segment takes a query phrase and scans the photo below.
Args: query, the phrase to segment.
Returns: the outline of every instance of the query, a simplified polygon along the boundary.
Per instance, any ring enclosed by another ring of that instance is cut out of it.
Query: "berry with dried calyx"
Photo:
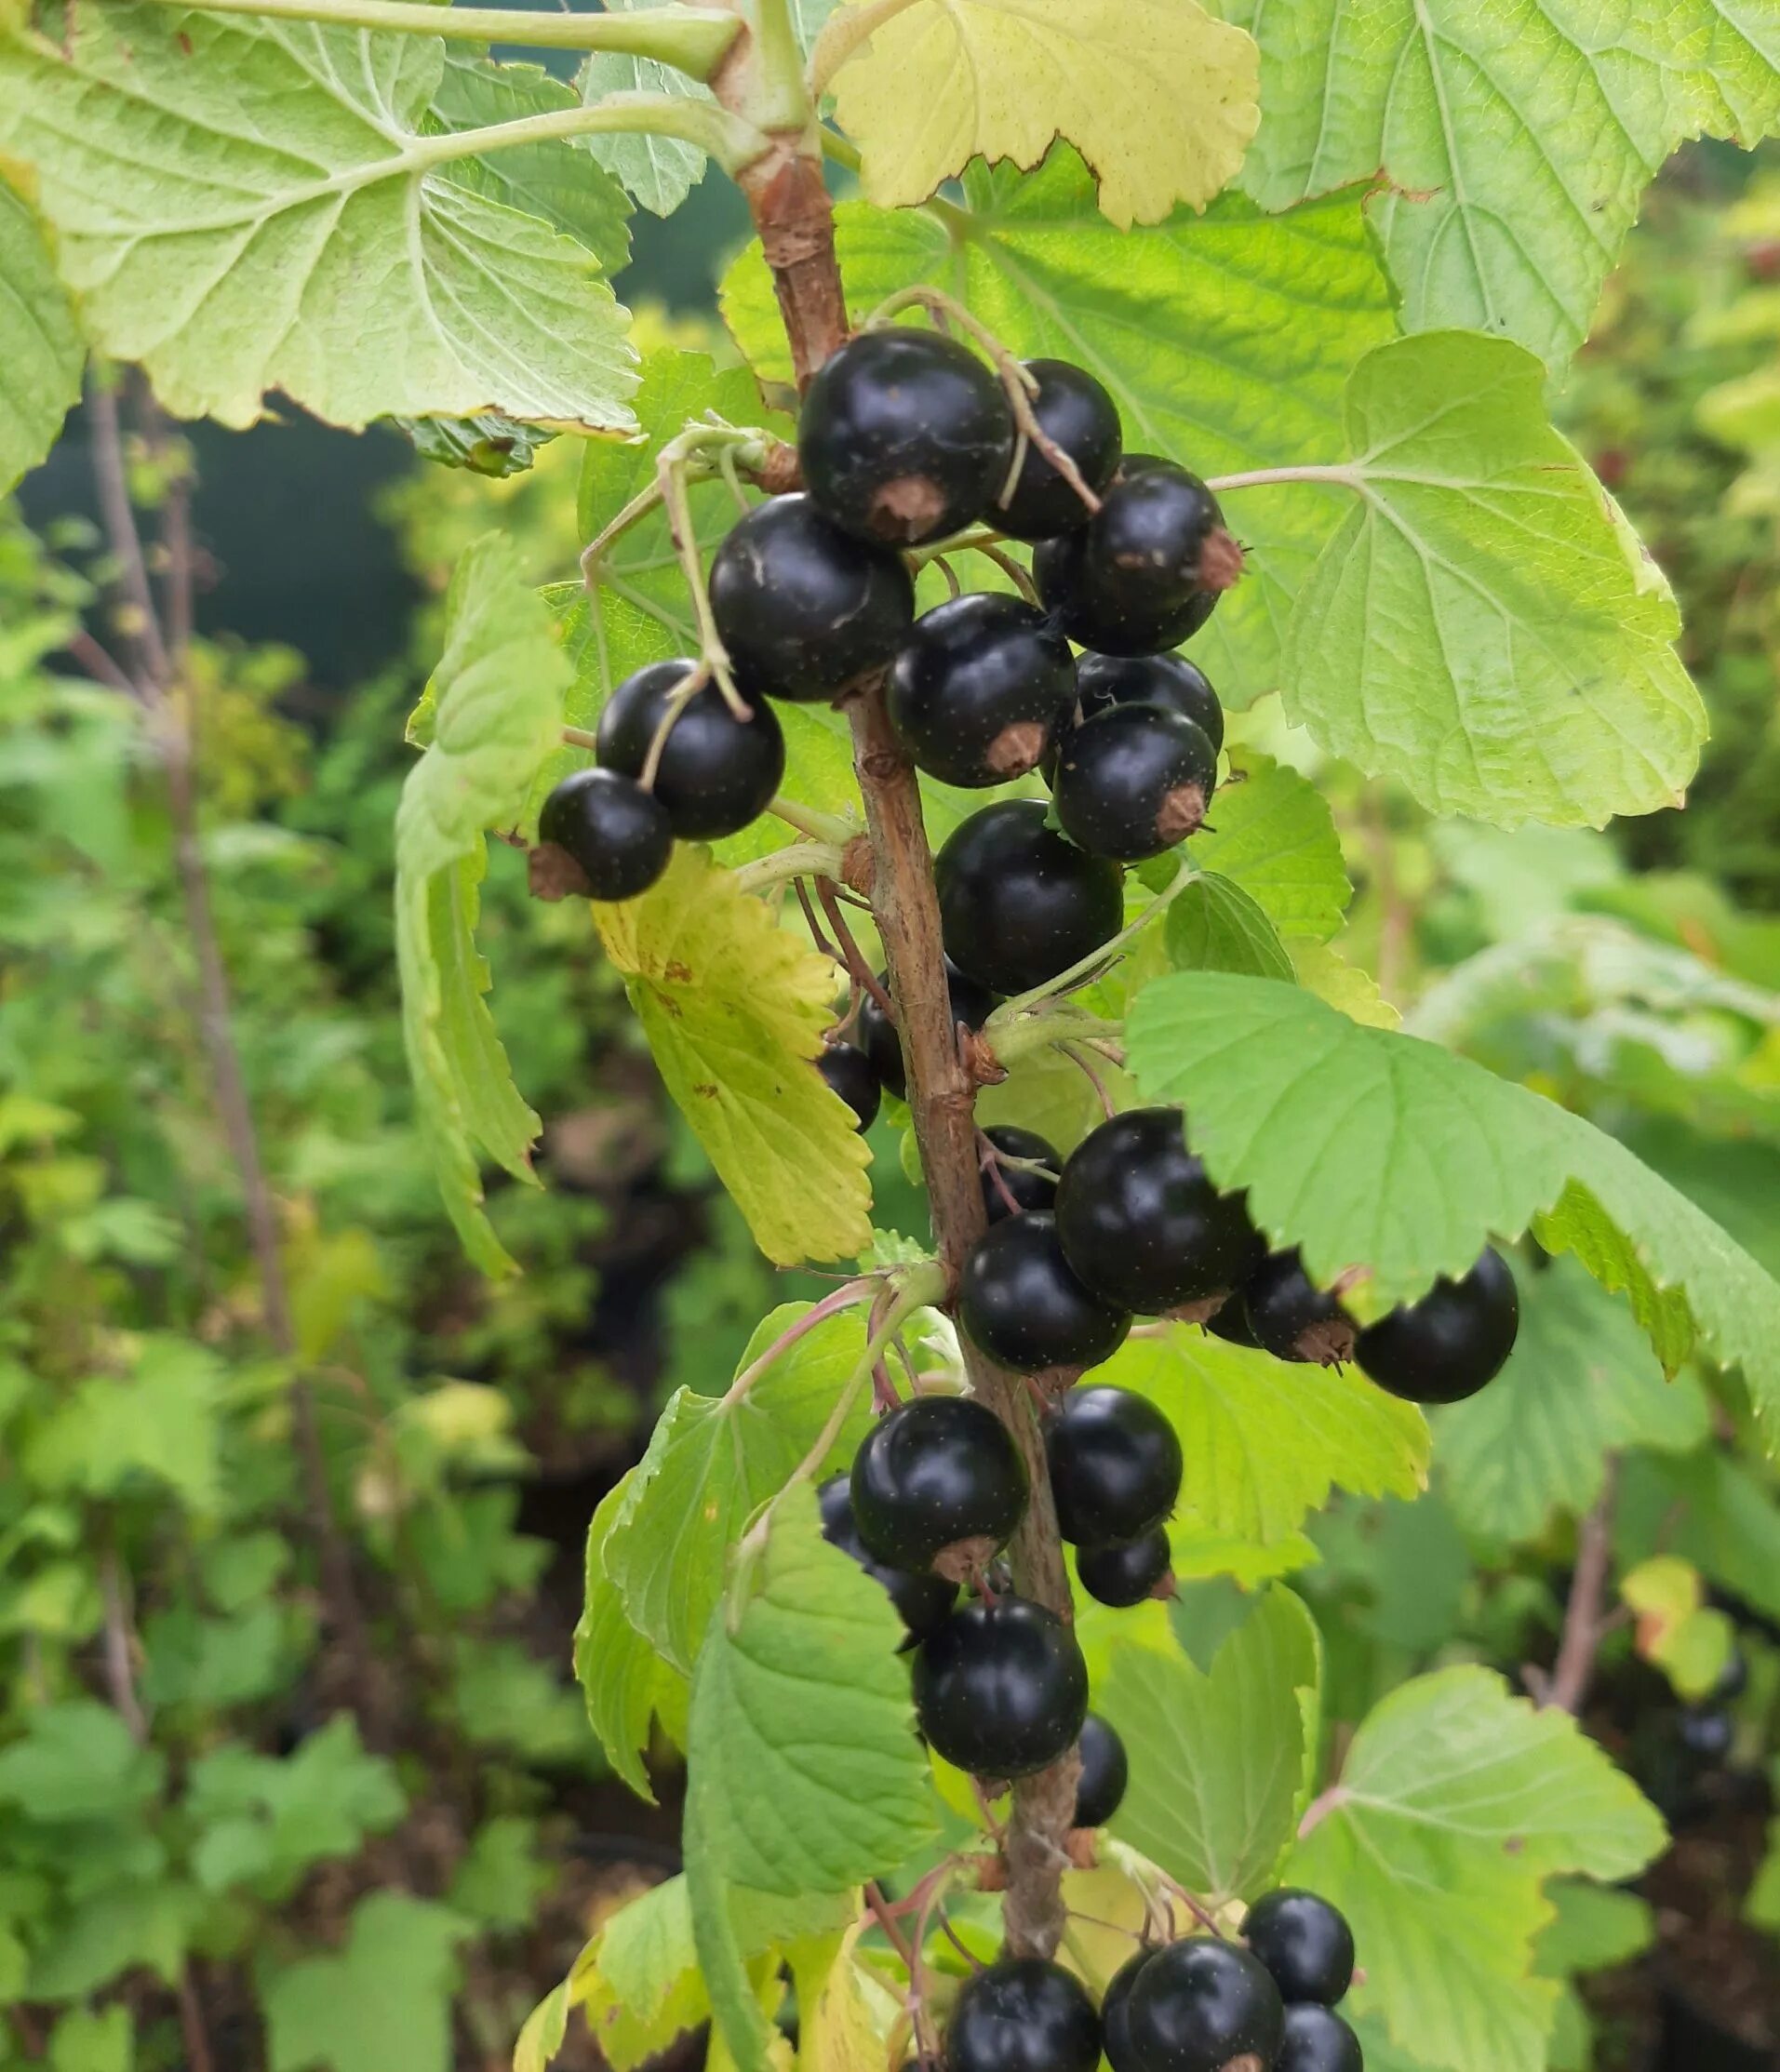
[[[1164,854],[1199,829],[1216,782],[1216,754],[1198,724],[1153,705],[1131,704],[1114,707],[1069,729],[1057,755],[1051,783],[1054,810],[1064,834],[1091,853],[1127,863]]]
[[[900,741],[919,769],[944,782],[967,788],[984,788],[1018,778],[1042,762],[1075,697],[1075,671],[1068,645],[1036,608],[1016,597],[979,592],[943,603],[919,618],[897,652],[886,689],[886,709]]]
[[[1318,1289],[1305,1273],[1296,1249],[1269,1254],[1251,1274],[1243,1291],[1246,1321],[1258,1344],[1280,1359],[1303,1363],[1339,1364],[1354,1357],[1355,1328],[1333,1293]]]
[[[1130,1608],[1155,1595],[1170,1573],[1171,1558],[1167,1531],[1159,1527],[1133,1541],[1077,1550],[1077,1568],[1083,1588],[1097,1601],[1117,1609]]]
[[[1232,1943],[1196,1935],[1159,1949],[1142,1969],[1126,2003],[1126,2029],[1136,2063],[1146,2072],[1263,2072],[1273,2065],[1284,2035],[1284,2009],[1276,1985],[1257,1958]]]
[[[856,1530],[869,1553],[888,1566],[919,1572],[950,1557],[942,1570],[957,1581],[1005,1544],[1024,1515],[1029,1489],[1025,1466],[1009,1431],[986,1406],[970,1398],[930,1395],[906,1401],[879,1419],[858,1448],[851,1468],[850,1491]]]
[[[566,850],[584,875],[593,900],[619,902],[638,896],[660,879],[671,859],[674,831],[660,801],[631,779],[612,769],[588,769],[573,772],[555,786],[545,800],[540,817],[540,839]]]

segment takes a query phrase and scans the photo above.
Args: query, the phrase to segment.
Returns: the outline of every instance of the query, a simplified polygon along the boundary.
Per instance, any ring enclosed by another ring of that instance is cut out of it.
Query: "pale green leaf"
[[[406,2072],[448,2072],[452,2064],[451,1999],[458,1979],[457,1951],[471,1925],[443,1906],[396,1892],[374,1892],[355,1907],[346,1945],[340,1954],[312,1957],[274,1972],[263,1992],[271,2072],[387,2072],[397,2065]]]
[[[48,2072],[131,2072],[135,2062],[135,2036],[131,2014],[126,2007],[114,2005],[99,2012],[73,2009],[60,2018],[49,2041]]]
[[[1321,791],[1296,771],[1256,750],[1239,746],[1233,754],[1234,769],[1215,795],[1211,817],[1216,826],[1203,829],[1187,845],[1187,854],[1198,868],[1227,879],[1258,905],[1279,935],[1292,941],[1326,942],[1339,932],[1351,890],[1331,810]]]
[[[649,132],[592,137],[587,143],[594,155],[641,207],[662,218],[673,213],[705,173],[705,154],[683,140]],[[627,92],[710,100],[710,87],[674,68],[653,60],[617,52],[590,52],[577,81],[582,99],[589,105]],[[627,12],[648,0],[612,0],[615,9]]]
[[[1649,1904],[1634,1892],[1573,1878],[1556,1878],[1546,1887],[1546,1896],[1556,1910],[1553,1919],[1537,1939],[1535,1967],[1542,1975],[1563,1976],[1610,1969],[1628,1962],[1647,1949],[1655,1936],[1655,1920]]]
[[[515,2043],[513,2063],[514,2072],[545,2072],[566,2039],[569,2010],[569,1988],[566,1981],[540,2002],[528,2018]]]
[[[553,432],[524,424],[499,412],[488,412],[467,418],[396,418],[390,421],[408,436],[421,458],[435,464],[462,469],[498,480],[527,471],[535,464],[540,448],[557,436]]]
[[[92,1376],[83,1381],[39,1423],[20,1449],[21,1463],[33,1483],[44,1490],[76,1490],[99,1496],[114,1496],[158,1482],[196,1513],[216,1514],[222,1504],[221,1413],[225,1379],[221,1363],[210,1350],[189,1340],[156,1337],[144,1342],[129,1376]]]
[[[79,1901],[60,1926],[56,1937],[36,1953],[26,1995],[33,2000],[80,1999],[134,1970],[148,1970],[169,1986],[180,1978],[204,1905],[199,1894],[184,1881],[163,1876],[154,1883],[113,1882]]]
[[[1182,970],[1210,969],[1243,972],[1294,983],[1293,965],[1265,911],[1239,885],[1212,872],[1205,872],[1188,884],[1171,904],[1166,918],[1166,944],[1171,964]]]
[[[1770,1618],[1780,1619],[1780,1501],[1755,1473],[1714,1446],[1678,1460],[1634,1453],[1623,1463],[1614,1515],[1616,1548],[1622,1562],[1635,1561],[1659,1542],[1694,1564],[1717,1584]]]
[[[0,169],[0,496],[46,457],[79,392],[84,350],[74,317],[33,211]]]
[[[636,1474],[633,1469],[600,1501],[590,1525],[585,1553],[585,1591],[583,1608],[574,1634],[573,1664],[585,1696],[590,1721],[614,1771],[633,1791],[653,1803],[655,1798],[641,1758],[649,1744],[652,1722],[662,1707],[683,1704],[684,1679],[628,1622],[620,1592],[606,1570],[606,1549]]]
[[[60,1704],[35,1706],[24,1714],[24,1732],[0,1750],[0,1802],[39,1824],[98,1822],[135,1816],[162,1790],[166,1759],[155,1751],[139,1748],[117,1713],[93,1700],[72,1700]]]
[[[710,2003],[699,1969],[686,1878],[677,1877],[664,1880],[612,1915],[578,1958],[568,1986],[569,2005],[579,2006],[604,2061],[618,2072],[625,2072],[662,2052],[675,2039],[709,2016]]]

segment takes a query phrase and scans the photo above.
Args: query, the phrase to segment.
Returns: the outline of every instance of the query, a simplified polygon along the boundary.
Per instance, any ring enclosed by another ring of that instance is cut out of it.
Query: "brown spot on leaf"
[[[691,1090],[699,1097],[709,1100],[715,1100],[719,1097],[720,1089],[716,1083],[702,1082],[693,1084]]]
[[[689,983],[693,976],[692,969],[681,960],[670,960],[663,968],[663,976],[669,982],[678,983]]]

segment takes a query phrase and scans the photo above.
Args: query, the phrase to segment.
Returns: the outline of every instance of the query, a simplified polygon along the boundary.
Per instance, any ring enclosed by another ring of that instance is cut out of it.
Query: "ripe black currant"
[[[983,1778],[1010,1779],[1036,1772],[1059,1758],[1078,1737],[1087,1710],[1088,1678],[1085,1662],[1072,1629],[1048,1609],[1015,1596],[1002,1596],[995,1601],[962,1604],[923,1644],[915,1660],[913,1688],[920,1729],[943,1758]]]
[[[1091,853],[1131,863],[1161,854],[1198,830],[1216,782],[1216,755],[1207,735],[1192,721],[1153,705],[1131,704],[1112,708],[1070,728],[1058,752],[1052,783],[1053,803],[1064,834]]]
[[[717,630],[729,657],[734,681],[750,698],[774,697],[793,702],[829,702],[863,675],[886,666],[914,619],[913,579],[898,553],[854,538],[827,520],[806,495],[774,497],[748,513],[729,531],[711,562],[708,591]]]
[[[1117,863],[1089,854],[1046,825],[1046,809],[1040,801],[1017,799],[989,805],[962,822],[942,847],[934,865],[945,951],[960,969],[997,993],[1016,994],[1042,984],[1089,956],[1118,931],[1124,916],[1121,875]]]
[[[1024,1514],[1029,1487],[1024,1464],[1008,1430],[985,1405],[963,1397],[930,1396],[911,1398],[877,1421],[860,1446],[851,1466],[850,1490],[855,1525],[865,1548],[880,1562],[914,1571],[927,1571],[940,1556],[956,1550],[965,1565],[979,1565],[1006,1542]]]
[[[1088,488],[1099,495],[1111,480],[1119,460],[1123,436],[1118,408],[1104,384],[1078,366],[1041,357],[1025,363],[1039,386],[1030,400],[1033,416],[1043,433],[1075,463]],[[989,514],[997,528],[1016,539],[1035,542],[1084,525],[1091,515],[1077,489],[1036,446],[1028,445],[1011,495]]]
[[[1747,1659],[1738,1651],[1731,1654],[1710,1694],[1712,1700],[1720,1704],[1729,1704],[1741,1696],[1747,1687],[1748,1676]]]
[[[930,1571],[916,1572],[890,1567],[875,1559],[860,1539],[852,1509],[850,1477],[844,1471],[827,1478],[818,1491],[823,1537],[851,1557],[886,1591],[907,1633],[915,1639],[924,1638],[951,1613],[957,1597],[957,1584]]]
[[[982,788],[1015,779],[1040,764],[1075,697],[1074,665],[1068,645],[1037,608],[1019,597],[980,592],[944,602],[919,618],[897,652],[886,691],[888,713],[900,740],[920,770],[959,787]]]
[[[1154,1951],[1144,1946],[1125,1961],[1109,1983],[1103,1997],[1101,2014],[1104,2051],[1113,2072],[1142,2072],[1130,2040],[1127,2020],[1131,1993]]]
[[[578,769],[555,786],[545,800],[540,817],[540,838],[564,849],[583,870],[594,900],[616,902],[638,896],[662,877],[672,853],[673,829],[662,802],[628,777],[609,769]]]
[[[1103,1384],[1070,1389],[1045,1422],[1046,1452],[1062,1538],[1080,1547],[1094,1547],[1139,1539],[1167,1520],[1178,1497],[1183,1471],[1182,1447],[1173,1427],[1156,1404],[1131,1391]]]
[[[840,1041],[826,1044],[815,1063],[825,1083],[855,1112],[857,1129],[862,1132],[870,1128],[878,1112],[881,1099],[881,1083],[865,1051],[854,1044]]]
[[[1316,2001],[1332,2008],[1341,2000],[1351,1984],[1356,1954],[1351,1930],[1341,1911],[1315,1893],[1285,1887],[1261,1897],[1249,1909],[1241,1931],[1251,1951],[1266,1967],[1287,2002]]]
[[[1276,1357],[1295,1362],[1338,1363],[1353,1357],[1354,1328],[1333,1293],[1318,1290],[1306,1275],[1296,1249],[1269,1254],[1251,1273],[1243,1290],[1246,1320],[1257,1343]]]
[[[860,1041],[882,1087],[901,1099],[907,1098],[906,1070],[898,1030],[869,993],[861,1003],[857,1025]],[[947,961],[946,972],[953,1025],[961,1023],[971,1030],[980,1028],[996,1005],[996,996]],[[888,974],[879,973],[879,984],[888,990]]]
[[[945,2058],[948,2072],[1095,2072],[1101,2054],[1101,2021],[1084,1986],[1071,1972],[1037,1958],[1003,1958],[972,1974],[959,1990],[946,2031]]]
[[[982,1189],[989,1221],[993,1223],[1019,1211],[1047,1211],[1053,1206],[1063,1158],[1051,1143],[1037,1133],[1010,1125],[991,1126],[984,1133],[994,1151],[1003,1156],[992,1161],[985,1159],[982,1173]]]
[[[863,332],[825,361],[806,393],[799,423],[798,450],[805,487],[818,509],[850,534],[899,547],[913,546],[958,529],[984,516],[1007,474],[1014,435],[1012,414],[997,375],[963,344],[931,331],[900,328]]]
[[[1259,1349],[1261,1343],[1255,1337],[1248,1320],[1242,1290],[1238,1288],[1225,1297],[1216,1311],[1205,1319],[1205,1328],[1209,1332],[1226,1343],[1248,1349]]]
[[[1284,2011],[1278,1989],[1261,1963],[1235,1944],[1196,1935],[1157,1951],[1142,1970],[1127,2001],[1126,2025],[1134,2057],[1144,2072],[1224,2072],[1235,2063],[1251,2059],[1257,2067],[1271,2067],[1283,2037]]]
[[[1073,1824],[1078,1827],[1100,1827],[1109,1821],[1123,1798],[1129,1780],[1128,1756],[1121,1739],[1107,1721],[1091,1713],[1084,1722],[1079,1742],[1080,1770]]]
[[[1241,1284],[1260,1262],[1264,1249],[1247,1216],[1244,1196],[1220,1194],[1184,1142],[1183,1116],[1176,1107],[1127,1110],[1097,1127],[1070,1155],[1058,1189],[1057,1223],[1065,1253],[1080,1277],[1110,1299],[1137,1311],[1158,1314],[1214,1297]]]
[[[1130,1327],[1130,1315],[1086,1288],[1070,1269],[1058,1240],[1054,1218],[1033,1211],[994,1223],[972,1250],[962,1268],[957,1302],[958,1320],[971,1342],[988,1357],[1020,1372],[1037,1372],[1051,1368],[1085,1369],[1107,1358],[1123,1341]]]
[[[1118,1610],[1131,1607],[1152,1596],[1170,1571],[1171,1557],[1167,1532],[1160,1527],[1131,1542],[1077,1550],[1077,1571],[1083,1589],[1097,1601]]]
[[[1284,2015],[1282,2045],[1273,2063],[1273,2072],[1364,2072],[1364,2056],[1358,2039],[1345,2021],[1325,2006],[1310,2003],[1288,2006]]]
[[[1169,653],[1132,658],[1083,652],[1077,660],[1077,703],[1084,720],[1116,705],[1141,703],[1160,705],[1200,726],[1215,752],[1223,749],[1225,716],[1215,691],[1201,669],[1184,656]]]
[[[652,788],[679,839],[710,841],[737,832],[758,816],[777,791],[784,772],[785,750],[781,724],[770,706],[758,702],[746,722],[733,715],[716,683],[706,683],[679,712],[664,742]],[[639,781],[673,693],[697,665],[688,659],[649,663],[620,682],[600,715],[596,742],[601,766]]]
[[[1716,1706],[1696,1705],[1684,1708],[1680,1716],[1679,1737],[1683,1751],[1700,1764],[1709,1766],[1720,1764],[1730,1754],[1735,1740],[1735,1725],[1731,1714]]]
[[[1392,1394],[1417,1403],[1442,1404],[1459,1401],[1481,1390],[1500,1370],[1515,1345],[1519,1320],[1518,1294],[1512,1272],[1493,1248],[1486,1248],[1473,1267],[1459,1280],[1439,1279],[1421,1300],[1397,1309],[1358,1334],[1354,1357],[1370,1379]]]

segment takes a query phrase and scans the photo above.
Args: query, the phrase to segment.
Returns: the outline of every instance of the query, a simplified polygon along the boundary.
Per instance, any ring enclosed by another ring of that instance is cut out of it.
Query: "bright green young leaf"
[[[1294,983],[1292,962],[1265,911],[1239,885],[1211,871],[1191,881],[1171,904],[1166,918],[1166,942],[1170,962],[1180,970],[1211,969],[1242,972]]]
[[[1602,1490],[1607,1456],[1634,1446],[1684,1453],[1702,1442],[1709,1428],[1709,1406],[1695,1378],[1685,1372],[1669,1382],[1626,1306],[1608,1297],[1572,1259],[1558,1259],[1543,1272],[1519,1271],[1520,1325],[1514,1353],[1494,1384],[1472,1398],[1436,1414],[1436,1457],[1447,1501],[1466,1529],[1485,1538],[1521,1543],[1539,1536],[1558,1510],[1579,1517],[1592,1506]]]
[[[37,1426],[20,1448],[21,1464],[33,1482],[45,1490],[78,1490],[96,1496],[120,1495],[141,1479],[168,1488],[194,1512],[214,1515],[221,1505],[221,1402],[226,1378],[215,1353],[193,1341],[167,1336],[145,1340],[129,1376],[93,1376],[82,1382]]]
[[[1440,331],[1396,341],[1369,354],[1349,381],[1345,408],[1351,461],[1339,472],[1358,496],[1299,593],[1286,648],[1285,709],[1324,745],[1370,774],[1398,777],[1429,810],[1513,826],[1528,821],[1590,825],[1680,804],[1706,730],[1703,704],[1673,648],[1680,621],[1665,581],[1574,448],[1546,423],[1539,362],[1509,341]],[[1236,523],[1245,526],[1251,498],[1242,498]]]
[[[574,1666],[585,1696],[590,1721],[614,1771],[631,1789],[651,1803],[655,1800],[641,1758],[649,1744],[652,1723],[660,1710],[683,1707],[684,1678],[628,1621],[619,1589],[607,1571],[606,1550],[636,1472],[634,1468],[602,1499],[590,1524],[585,1555],[585,1597],[574,1637]]]
[[[1400,2047],[1433,2072],[1544,2072],[1544,2040],[1557,1994],[1553,1983],[1532,1976],[1532,1941],[1552,1912],[1541,1886],[1552,1873],[1582,1873],[1607,1881],[1631,1877],[1663,1847],[1664,1828],[1654,1811],[1568,1715],[1511,1698],[1499,1677],[1467,1664],[1415,1679],[1389,1694],[1362,1723],[1320,1816],[1284,1865],[1284,1879],[1318,1891],[1343,1909],[1351,1923],[1367,1980],[1352,1996],[1356,2014],[1376,2013]]]
[[[665,877],[640,898],[620,905],[595,903],[593,911],[608,956],[622,973],[666,1088],[687,1118],[767,1257],[779,1264],[854,1257],[870,1242],[868,1150],[854,1130],[851,1113],[812,1067],[833,1013],[833,966],[778,923],[766,902],[744,892],[699,849],[679,845]]]
[[[48,2072],[131,2072],[135,2062],[133,2021],[128,2008],[114,2005],[97,2012],[74,2008],[60,2017],[49,2042]]]
[[[492,408],[524,420],[611,431],[629,427],[630,361],[624,321],[594,254],[541,221],[470,188],[453,139],[422,132],[442,74],[443,47],[434,41],[118,3],[69,14],[67,49],[20,34],[0,43],[0,152],[32,167],[63,279],[75,293],[93,341],[119,359],[141,362],[171,411],[246,426],[263,414],[267,391],[281,390],[325,420],[356,428],[384,414],[467,416]]]
[[[1180,1325],[1153,1337],[1130,1340],[1094,1377],[1147,1396],[1164,1410],[1181,1437],[1185,1464],[1180,1510],[1207,1528],[1248,1541],[1270,1544],[1293,1536],[1306,1515],[1325,1504],[1333,1486],[1366,1495],[1413,1495],[1425,1482],[1429,1435],[1421,1412],[1375,1388],[1356,1369],[1288,1366],[1263,1353],[1231,1345],[1195,1326]]]
[[[677,1667],[689,1673],[722,1587],[727,1557],[752,1512],[783,1489],[822,1431],[840,1392],[860,1363],[866,1339],[863,1309],[827,1318],[797,1342],[735,1399],[679,1390],[663,1410],[612,1525],[605,1554],[606,1572],[618,1589],[631,1623]],[[740,1375],[810,1305],[795,1303],[778,1306],[758,1327],[737,1367]],[[850,1459],[869,1424],[869,1406],[863,1397],[834,1443],[835,1463]]]
[[[75,320],[32,209],[0,170],[0,495],[6,495],[19,479],[46,457],[79,392],[84,352]]]
[[[566,2040],[569,2005],[568,1982],[562,1983],[533,2009],[524,2025],[514,2049],[513,2072],[546,2072]]]
[[[861,180],[871,202],[887,208],[922,202],[977,158],[1035,167],[1060,135],[1073,144],[1098,177],[1100,210],[1119,228],[1161,221],[1180,203],[1202,208],[1235,177],[1258,122],[1256,48],[1248,35],[1211,18],[1196,0],[951,0],[947,6],[914,6],[879,21],[834,77],[836,120],[862,149]],[[825,72],[824,52],[850,47],[861,1],[831,17],[816,54],[817,73]]]
[[[1375,978],[1361,966],[1349,965],[1331,944],[1294,939],[1290,948],[1297,983],[1353,1020],[1372,1027],[1395,1029],[1401,1018],[1397,1008],[1385,998]]]
[[[1087,368],[1107,384],[1120,408],[1128,448],[1171,457],[1204,475],[1329,460],[1341,452],[1342,395],[1347,374],[1369,349],[1396,335],[1390,298],[1356,194],[1332,197],[1269,220],[1228,194],[1198,218],[1184,212],[1155,227],[1120,234],[1098,214],[1091,179],[1073,153],[1059,146],[1038,173],[1024,179],[972,168],[964,178],[969,215],[957,236],[924,209],[888,215],[854,203],[838,209],[839,249],[852,311],[860,316],[903,285],[920,281],[955,293],[1018,354],[1059,355]],[[1279,685],[1281,641],[1294,595],[1344,514],[1328,490],[1311,484],[1273,487],[1228,507],[1248,553],[1248,573],[1194,640],[1194,652],[1233,710]],[[722,293],[726,319],[757,371],[788,380],[789,363],[770,281],[756,247],[732,268]]]
[[[1308,1754],[1313,1752],[1321,1650],[1315,1624],[1299,1598],[1276,1585],[1217,1649],[1208,1671],[1198,1666],[1177,1644],[1168,1652],[1114,1639],[1106,1671],[1096,1683],[1094,1707],[1115,1725],[1131,1756],[1131,1782],[1112,1824],[1117,1834],[1213,1905],[1255,1895],[1272,1882],[1272,1872],[1295,1833]]]
[[[1186,851],[1197,867],[1230,882],[1257,904],[1279,935],[1289,940],[1327,942],[1340,931],[1351,890],[1331,810],[1321,792],[1295,770],[1246,745],[1236,750],[1234,760],[1242,780],[1227,779],[1215,795],[1211,817],[1216,825],[1193,836]]]
[[[1241,183],[1265,207],[1278,208],[1351,181],[1384,176],[1374,215],[1411,330],[1457,326],[1516,339],[1557,365],[1582,341],[1646,184],[1680,141],[1703,131],[1752,144],[1780,115],[1780,27],[1765,0],[1636,0],[1604,13],[1589,0],[1506,0],[1482,9],[1465,0],[1297,0],[1287,9],[1257,0],[1223,0],[1218,11],[1259,38],[1265,121],[1246,161]]]
[[[1463,1275],[1492,1236],[1508,1239],[1530,1228],[1548,1250],[1574,1250],[1599,1281],[1628,1293],[1634,1313],[1671,1370],[1696,1343],[1723,1365],[1741,1365],[1759,1408],[1780,1431],[1780,1286],[1691,1202],[1584,1118],[1418,1038],[1358,1025],[1301,988],[1225,973],[1200,972],[1158,978],[1140,994],[1127,1023],[1128,1058],[1146,1098],[1184,1104],[1194,1145],[1222,1186],[1248,1188],[1251,1212],[1274,1241],[1302,1245],[1309,1270],[1326,1286],[1350,1265],[1369,1270],[1350,1299],[1372,1312],[1418,1297],[1439,1275]]]
[[[616,2072],[626,2072],[661,2053],[677,2037],[709,2017],[710,2006],[692,1938],[691,1912],[685,1878],[672,1877],[611,1915],[577,1960],[567,1987],[569,2007],[579,2006],[603,2059]]]
[[[450,2008],[458,1979],[457,1950],[472,1926],[443,1906],[396,1892],[374,1892],[355,1907],[346,1947],[339,1954],[308,1958],[274,1973],[263,1993],[271,2072],[387,2072],[397,2065],[407,2072],[448,2072],[453,2061]]]
[[[1704,1700],[1717,1689],[1736,1651],[1736,1631],[1730,1615],[1706,1603],[1706,1586],[1698,1571],[1678,1556],[1663,1554],[1640,1561],[1620,1579],[1620,1597],[1635,1616],[1635,1642],[1639,1655],[1661,1670],[1680,1695],[1693,1702]]]
[[[25,1714],[23,1733],[0,1751],[0,1803],[40,1825],[105,1821],[136,1814],[162,1790],[166,1758],[155,1751],[138,1748],[123,1720],[110,1708],[92,1700],[71,1700],[59,1704],[33,1707]]]

